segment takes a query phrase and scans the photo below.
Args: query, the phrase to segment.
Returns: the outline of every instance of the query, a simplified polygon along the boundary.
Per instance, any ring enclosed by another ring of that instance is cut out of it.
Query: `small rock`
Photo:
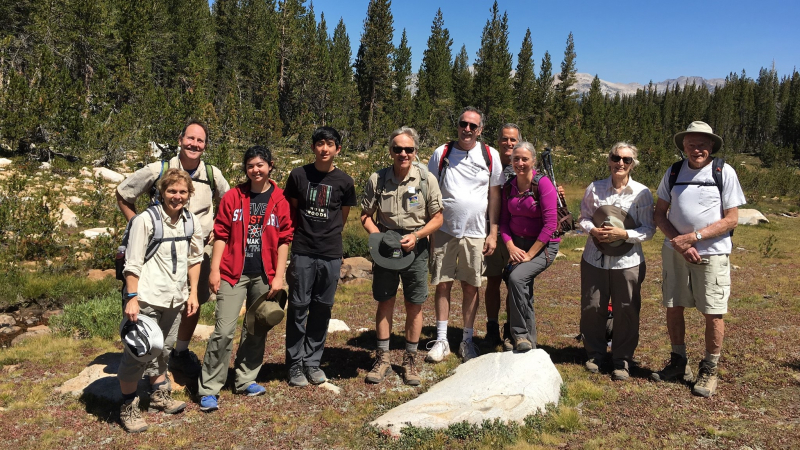
[[[4,158],[0,158],[0,167],[5,167],[11,165],[13,162],[11,160]]]
[[[369,328],[363,327],[362,328],[358,328],[356,331],[360,333],[367,332],[369,331]]]
[[[29,330],[22,334],[14,338],[11,343],[11,346],[15,346],[19,344],[23,341],[34,337],[52,333],[49,327],[43,325],[36,327],[30,328]]]
[[[328,333],[343,331],[351,331],[347,324],[341,320],[337,319],[330,319],[328,329]]]
[[[556,260],[562,258],[566,258],[566,255],[562,253],[559,251],[556,256],[555,258]]]
[[[290,162],[291,165],[294,165],[302,163],[302,159],[295,159]]]
[[[7,327],[9,327],[15,325],[16,323],[15,319],[11,316],[6,314],[0,314],[0,328]]]
[[[75,196],[71,196],[67,199],[70,203],[75,204],[81,204],[83,203],[83,199],[79,197]]]
[[[341,393],[341,388],[337,386],[330,383],[330,382],[327,381],[319,385],[319,387],[330,391],[337,395]]]
[[[26,326],[30,327],[40,322],[39,318],[33,317],[29,317],[25,318],[24,322]],[[28,328],[28,331],[34,331],[33,328]]]
[[[584,247],[578,247],[580,248],[575,248],[571,251],[576,252],[582,252],[584,251]]]
[[[736,265],[731,265],[731,268],[734,270],[739,270],[740,268],[740,266]]]
[[[372,262],[363,257],[352,257],[343,260],[340,271],[340,278],[362,278],[371,275],[372,269]]]
[[[6,327],[0,328],[0,335],[8,335],[17,333],[21,331],[21,327],[14,325],[10,326]]]
[[[206,341],[209,339],[215,328],[214,326],[208,325],[198,324],[195,329],[193,334],[193,338],[199,340]]]
[[[73,211],[70,208],[63,204],[60,205],[61,212],[61,216],[60,223],[64,226],[71,228],[76,228],[78,225],[77,217]]]
[[[86,261],[92,258],[92,257],[91,253],[83,252],[77,252],[75,255],[78,261]]]
[[[125,178],[125,176],[121,174],[104,167],[93,168],[94,176],[100,176],[103,180],[115,183],[121,183]]]
[[[85,238],[78,240],[78,243],[83,246],[87,246],[91,245],[91,241],[89,239]]]
[[[96,269],[92,269],[88,271],[87,278],[92,281],[98,281],[104,279],[108,277],[115,277],[116,273],[115,269],[108,269],[104,270]]]
[[[48,320],[52,317],[62,315],[64,310],[60,309],[55,309],[57,310],[48,310],[43,313],[42,316],[43,319]]]
[[[769,223],[769,221],[762,213],[757,210],[753,209],[738,209],[738,225],[758,225],[762,223]]]
[[[13,365],[4,365],[3,368],[3,372],[7,373],[11,373],[18,369],[20,365],[19,364],[15,364]]]
[[[368,278],[346,278],[342,280],[342,284],[345,284],[349,286],[354,285],[359,285],[369,283],[371,282],[371,276]]]
[[[112,228],[94,228],[88,229],[83,231],[82,234],[87,238],[92,239],[102,235],[109,235],[115,230]]]

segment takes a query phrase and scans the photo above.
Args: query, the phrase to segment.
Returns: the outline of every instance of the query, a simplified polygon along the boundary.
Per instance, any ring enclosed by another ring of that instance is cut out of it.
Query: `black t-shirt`
[[[318,171],[312,163],[304,166],[293,169],[289,175],[284,193],[285,197],[297,200],[299,210],[295,218],[295,229],[291,253],[334,259],[343,257],[342,238],[343,223],[341,207],[346,206],[356,206],[357,202],[353,179],[338,168],[326,173]]]
[[[250,220],[247,226],[247,240],[245,248],[245,256],[243,274],[260,274],[264,273],[263,262],[261,255],[262,237],[263,225],[267,207],[273,191],[273,188],[263,193],[256,193],[250,192]]]

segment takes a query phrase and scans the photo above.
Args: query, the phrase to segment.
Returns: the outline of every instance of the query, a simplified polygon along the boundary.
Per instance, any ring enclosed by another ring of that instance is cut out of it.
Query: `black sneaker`
[[[324,383],[328,380],[324,372],[319,367],[315,366],[309,366],[305,367],[306,379],[312,383],[312,384],[317,385]]]
[[[303,374],[302,364],[298,363],[291,366],[288,372],[289,384],[291,386],[302,387],[308,385],[308,381],[304,373]]]
[[[688,364],[688,359],[676,353],[672,352],[670,356],[670,361],[660,372],[654,372],[650,375],[650,379],[654,381],[675,381],[679,379],[686,383],[691,383],[693,380],[693,374]]]
[[[495,322],[487,322],[487,331],[484,340],[489,346],[494,347],[502,344],[502,339],[500,335],[499,323]]]
[[[181,352],[177,352],[173,349],[170,353],[168,366],[170,371],[174,372],[179,371],[185,376],[192,379],[199,377],[201,370],[201,365],[195,353],[190,350],[185,350]]]

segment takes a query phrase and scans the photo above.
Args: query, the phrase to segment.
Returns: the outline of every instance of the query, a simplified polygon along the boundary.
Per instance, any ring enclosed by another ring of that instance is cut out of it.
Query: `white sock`
[[[672,352],[680,355],[684,358],[686,358],[686,346],[684,345],[672,345]]]
[[[176,343],[174,348],[176,353],[179,353],[183,351],[188,350],[190,341],[188,340],[176,340]]]
[[[463,341],[471,341],[473,337],[474,332],[474,328],[464,328],[463,331]]]
[[[440,340],[447,341],[447,330],[448,322],[449,321],[446,320],[442,321],[438,321],[436,322],[437,330],[437,340]]]
[[[704,360],[705,360],[712,363],[716,365],[717,364],[719,363],[720,354],[712,354],[707,351],[706,350]]]

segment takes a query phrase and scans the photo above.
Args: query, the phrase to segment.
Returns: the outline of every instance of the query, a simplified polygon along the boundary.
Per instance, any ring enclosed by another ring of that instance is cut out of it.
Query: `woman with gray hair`
[[[528,351],[535,347],[537,337],[533,302],[534,279],[552,263],[557,255],[560,239],[555,234],[557,227],[557,191],[550,179],[535,171],[536,155],[534,146],[528,142],[520,142],[514,148],[512,155],[512,163],[516,176],[507,182],[502,189],[500,224],[500,234],[507,247],[509,254],[509,263],[503,276],[507,276],[508,295],[507,304],[510,333],[509,342],[504,342],[504,350]]]
[[[619,142],[612,147],[608,155],[607,162],[611,174],[608,178],[591,183],[587,188],[582,202],[579,223],[581,228],[590,235],[585,246],[581,263],[581,318],[580,327],[588,359],[585,366],[588,371],[597,374],[606,356],[606,324],[610,300],[614,316],[612,355],[613,365],[612,380],[625,381],[630,377],[630,365],[639,340],[639,314],[641,306],[641,285],[645,278],[646,268],[641,242],[652,239],[656,229],[653,214],[653,196],[647,187],[633,180],[629,174],[638,163],[636,147],[626,142]]]

